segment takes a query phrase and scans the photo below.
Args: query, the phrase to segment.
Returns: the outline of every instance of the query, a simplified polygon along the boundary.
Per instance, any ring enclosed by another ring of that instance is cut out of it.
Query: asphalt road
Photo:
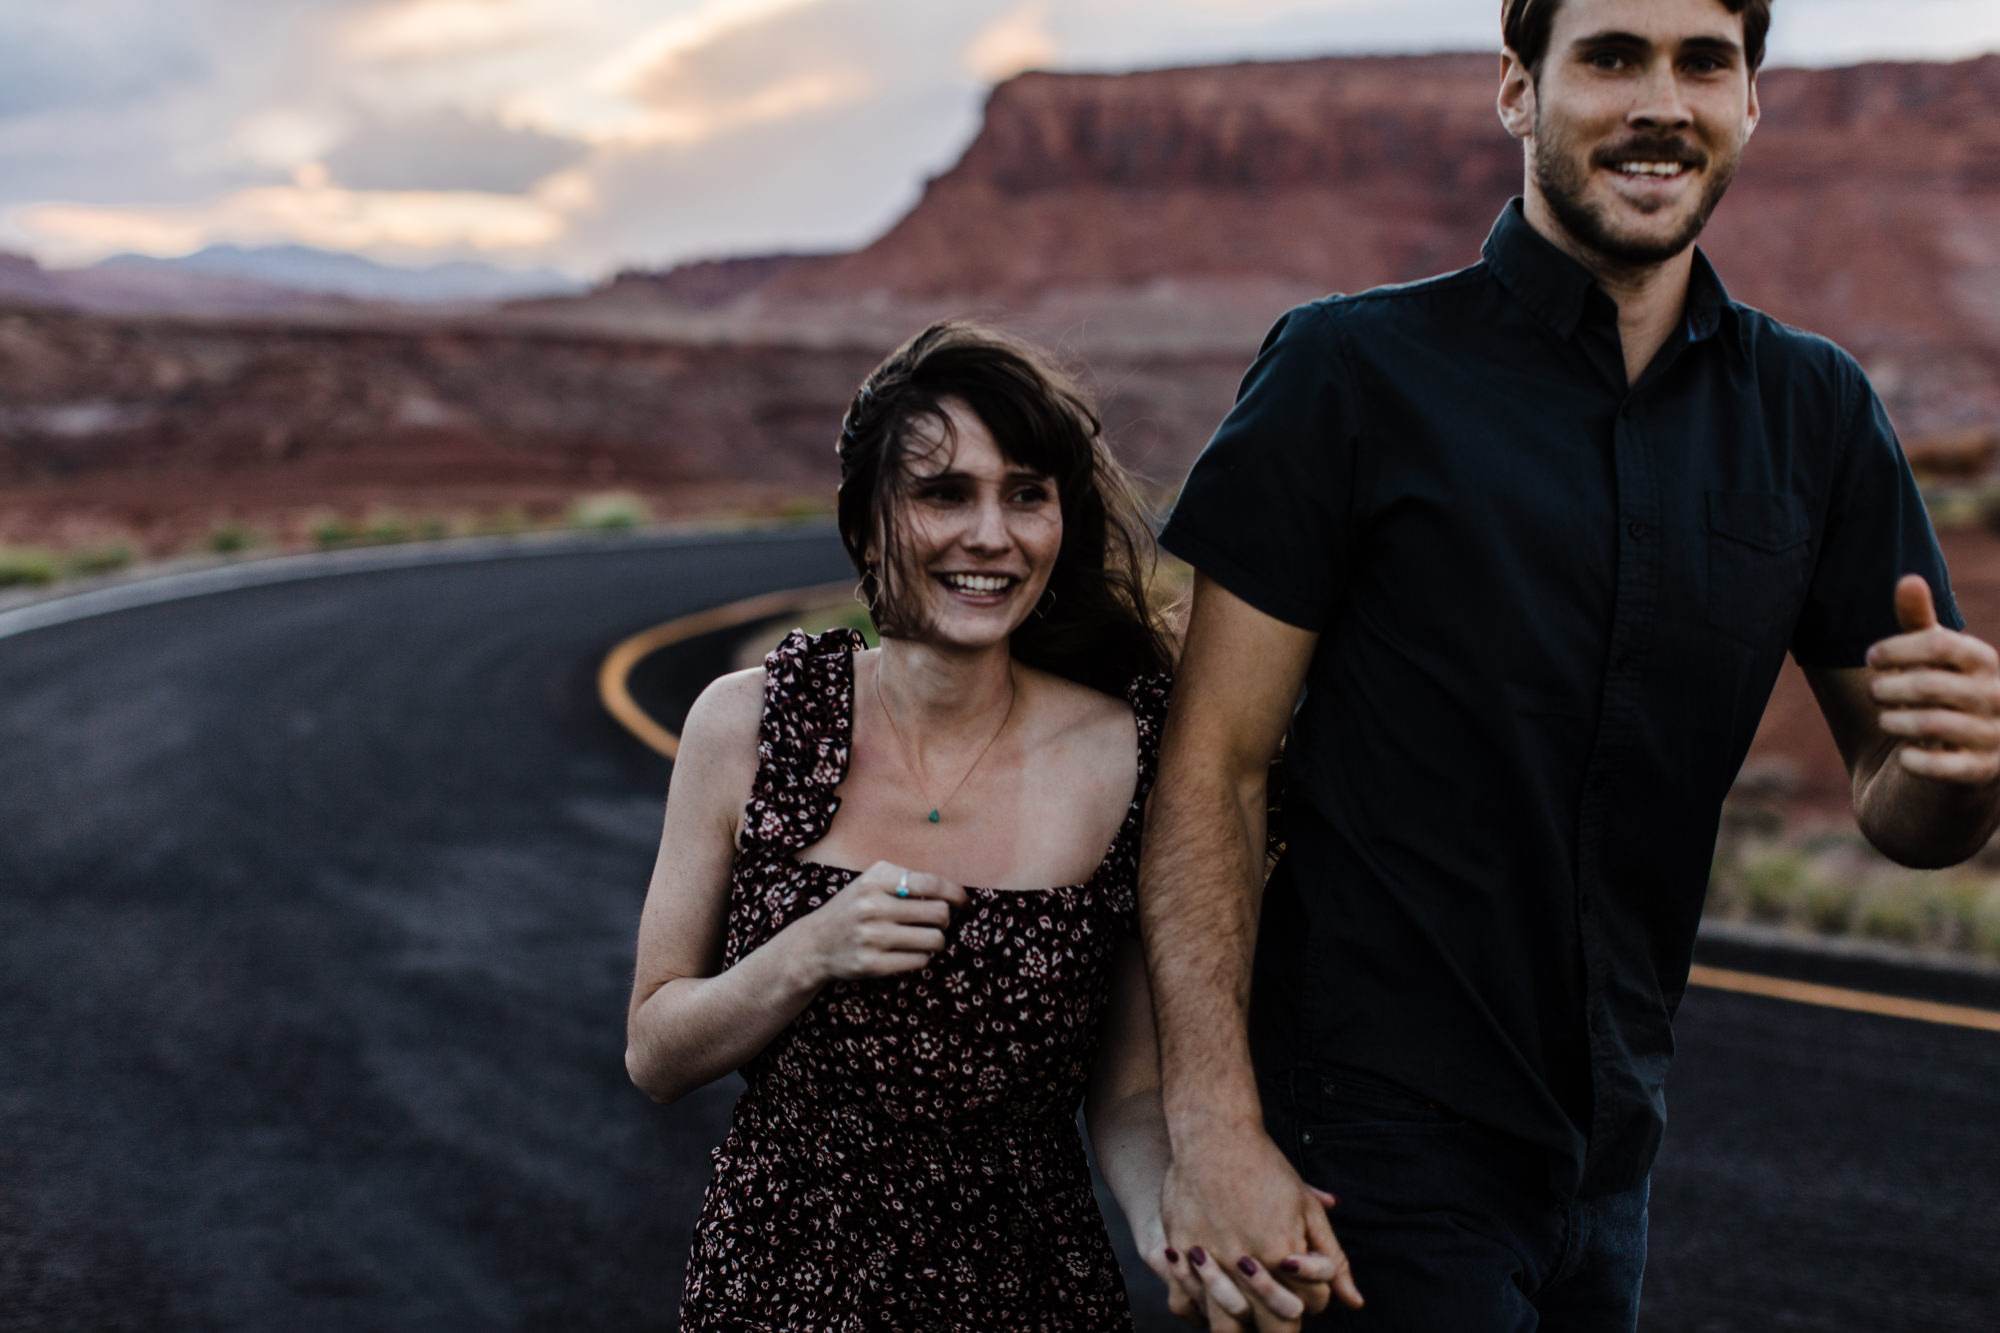
[[[689,1222],[735,1089],[725,1083],[664,1111],[631,1091],[622,1074],[622,1021],[632,941],[668,770],[597,708],[593,672],[612,642],[664,618],[773,588],[840,577],[846,565],[830,538],[794,535],[602,548],[251,588],[0,637],[0,1329],[410,1329],[671,1328]],[[1657,1176],[1647,1330],[1994,1330],[2000,1318],[2000,1036],[1697,991],[1684,1008],[1668,1145]],[[1709,961],[1762,966],[2000,1008],[2000,986],[1741,952]],[[723,645],[696,641],[636,681],[658,697],[685,697],[721,660]]]

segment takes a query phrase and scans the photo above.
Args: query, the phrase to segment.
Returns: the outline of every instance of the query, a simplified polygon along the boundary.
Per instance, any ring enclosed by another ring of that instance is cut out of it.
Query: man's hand
[[[1192,1279],[1206,1295],[1209,1328],[1226,1331],[1255,1328],[1265,1333],[1298,1329],[1301,1316],[1325,1309],[1332,1293],[1353,1309],[1363,1301],[1325,1214],[1329,1199],[1304,1183],[1265,1133],[1255,1130],[1210,1136],[1197,1153],[1176,1154],[1162,1190],[1163,1225],[1171,1244],[1176,1276]]]
[[[1868,653],[1869,695],[1879,710],[1879,728],[1898,743],[1894,761],[1913,775],[1976,788],[2000,780],[2000,653],[1981,639],[1939,625],[1930,588],[1923,578],[1912,574],[1900,580],[1895,591],[1896,616],[1903,633],[1877,643]]]

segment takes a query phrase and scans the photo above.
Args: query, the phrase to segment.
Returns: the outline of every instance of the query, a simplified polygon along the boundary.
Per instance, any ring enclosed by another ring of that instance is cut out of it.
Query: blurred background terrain
[[[1416,278],[1471,262],[1496,212],[1518,188],[1519,150],[1495,125],[1490,54],[1239,63],[1112,74],[1024,72],[995,86],[969,145],[880,236],[849,251],[747,255],[617,271],[601,281],[464,259],[414,268],[300,246],[212,244],[180,257],[117,256],[64,269],[17,254],[0,260],[0,582],[20,586],[193,552],[237,553],[552,526],[622,527],[662,518],[825,513],[836,474],[830,440],[853,385],[886,349],[931,318],[969,313],[1053,344],[1101,395],[1114,445],[1163,502],[1223,412],[1264,328],[1291,303]],[[1704,243],[1738,298],[1840,341],[1866,365],[1934,498],[1961,598],[1975,630],[2000,632],[2000,97],[2000,55],[1967,60],[1770,69],[1761,80],[1766,119]],[[1724,849],[1720,911],[1751,919],[1846,929],[2000,956],[2000,902],[1981,881],[1912,916],[1868,905],[1887,892],[1865,876],[1811,911],[1772,904],[1770,887],[1869,859],[1844,836],[1845,776],[1795,671],[1775,700]],[[1775,869],[1737,844],[1781,833],[1791,841]]]

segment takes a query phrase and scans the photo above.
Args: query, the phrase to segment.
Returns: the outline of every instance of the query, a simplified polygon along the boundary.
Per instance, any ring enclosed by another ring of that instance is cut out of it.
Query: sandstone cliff
[[[1069,334],[1088,348],[1245,347],[1286,303],[1416,278],[1471,263],[1499,207],[1520,189],[1521,155],[1495,117],[1496,58],[1449,55],[1250,64],[1121,75],[1023,75],[994,90],[981,133],[956,165],[929,185],[915,209],[874,244],[852,255],[784,267],[737,302],[742,328],[861,329],[878,336],[929,314],[965,309],[1015,318],[1040,332]],[[1738,298],[1843,342],[1870,366],[1905,429],[1924,435],[2000,423],[2000,56],[1954,64],[1873,64],[1833,70],[1768,70],[1760,81],[1766,117],[1704,242]]]

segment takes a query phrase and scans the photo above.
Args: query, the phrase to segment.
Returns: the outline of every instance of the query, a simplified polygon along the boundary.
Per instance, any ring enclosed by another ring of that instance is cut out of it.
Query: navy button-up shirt
[[[1684,322],[1636,384],[1629,383],[1613,303],[1584,269],[1531,229],[1516,202],[1500,218],[1476,267],[1423,283],[1322,300],[1286,314],[1246,377],[1235,407],[1191,472],[1162,539],[1167,547],[1258,610],[1321,635],[1287,744],[1287,853],[1266,890],[1251,1017],[1260,1070],[1357,1068],[1381,1075],[1548,1153],[1554,1186],[1595,1195],[1636,1186],[1651,1167],[1665,1123],[1663,1087],[1723,803],[1789,650],[1807,666],[1859,667],[1870,644],[1895,632],[1892,586],[1909,571],[1930,579],[1945,624],[1960,625],[1932,529],[1887,417],[1857,364],[1837,347],[1733,302],[1698,254]]]

